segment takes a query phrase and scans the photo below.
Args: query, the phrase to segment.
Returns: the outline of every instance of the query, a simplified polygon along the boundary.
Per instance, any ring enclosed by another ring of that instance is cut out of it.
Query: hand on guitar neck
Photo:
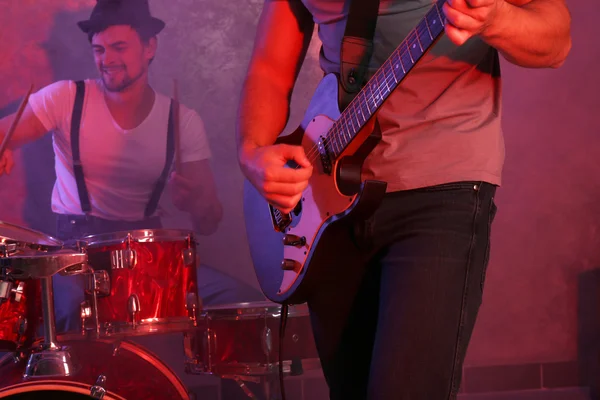
[[[290,213],[299,201],[309,182],[313,167],[308,159],[302,146],[296,146],[285,144],[278,144],[270,146],[247,148],[240,151],[240,166],[246,177],[265,199],[272,205],[284,213]],[[288,164],[289,160],[295,162],[300,167],[291,169]]]

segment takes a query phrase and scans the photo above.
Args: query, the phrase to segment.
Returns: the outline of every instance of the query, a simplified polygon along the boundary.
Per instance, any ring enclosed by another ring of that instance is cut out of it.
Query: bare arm
[[[218,197],[215,183],[209,160],[200,160],[202,161],[186,162],[181,164],[181,168],[180,175],[174,177],[174,182],[175,186],[178,190],[174,192],[173,201],[180,210],[190,213],[192,220],[193,229],[200,234],[205,235],[210,235],[216,231],[223,215],[223,209]]]
[[[533,0],[526,2],[515,0],[507,0],[499,13],[496,20],[483,35],[484,40],[499,51],[507,60],[514,64],[525,67],[558,67],[563,64],[571,48],[571,38],[570,33],[571,17],[564,0]]]
[[[534,68],[558,67],[563,64],[571,48],[571,39],[570,32],[571,18],[565,0],[449,0],[444,9],[448,22],[446,32],[452,41],[460,45],[472,36],[479,35],[490,45],[497,49],[509,62],[520,66]]]
[[[289,114],[291,94],[310,41],[314,24],[311,16],[300,0],[266,0],[258,24],[256,39],[245,82],[242,90],[237,122],[237,133],[238,151],[242,152],[247,148],[254,148],[273,144],[286,125]]]
[[[16,127],[8,144],[9,148],[17,148],[27,143],[35,141],[45,135],[47,131],[41,122],[35,115],[31,107],[27,105],[24,110],[20,120]],[[0,120],[0,139],[3,139],[11,124],[15,117],[14,113],[1,119]]]

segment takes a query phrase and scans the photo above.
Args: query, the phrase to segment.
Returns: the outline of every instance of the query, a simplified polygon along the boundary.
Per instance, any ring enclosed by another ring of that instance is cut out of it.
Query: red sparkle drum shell
[[[17,288],[21,285],[23,291],[17,299],[13,296],[1,302],[0,307],[0,352],[14,351],[20,348],[25,348],[31,345],[35,339],[37,327],[41,326],[42,322],[41,289],[41,285],[39,280],[26,280],[24,281],[16,280],[11,283]]]
[[[71,356],[75,363],[75,370],[69,377],[55,377],[23,378],[27,359],[14,364],[10,355],[5,356],[0,362],[0,399],[30,399],[49,398],[72,399],[89,399],[91,389],[96,383],[98,377],[102,375],[107,378],[103,387],[106,391],[105,400],[122,400],[143,399],[147,400],[190,399],[186,388],[174,372],[154,355],[140,346],[126,341],[112,341],[108,339],[85,340],[75,335],[59,337],[59,344],[69,347]]]
[[[97,312],[101,335],[113,335],[117,334],[132,335],[178,331],[193,327],[194,312],[199,312],[200,304],[198,304],[195,242],[191,231],[159,229],[157,230],[143,230],[88,236],[81,241],[81,247],[87,252],[90,266],[96,271],[103,270],[108,272],[110,283],[110,295],[100,295],[97,299]],[[139,310],[135,315],[136,328],[132,323],[134,317],[127,305],[132,296],[137,296]],[[128,249],[132,251],[133,267],[122,263],[127,257]],[[87,318],[86,329],[94,329],[94,318]],[[86,298],[91,306],[93,302],[91,294],[86,290]],[[190,305],[190,299],[194,302],[195,307]]]
[[[184,335],[185,369],[189,374],[213,374],[221,376],[232,375],[266,375],[277,371],[279,360],[279,333],[281,306],[275,303],[267,302],[239,303],[211,307],[205,307],[199,320],[199,327]],[[307,305],[290,306],[283,342],[283,355],[284,373],[290,372],[290,368],[301,367],[300,371],[306,369],[319,369],[320,365],[312,331]]]

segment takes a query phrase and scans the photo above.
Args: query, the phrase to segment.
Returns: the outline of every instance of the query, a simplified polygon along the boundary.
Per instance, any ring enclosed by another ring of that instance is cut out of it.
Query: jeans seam
[[[495,213],[493,210],[495,206],[494,202],[494,198],[492,195],[489,205],[489,210],[487,224],[487,233],[488,237],[485,252],[485,257],[482,271],[480,279],[480,288],[483,294],[484,284],[486,277],[487,269],[489,264],[491,243],[491,228],[493,221]]]
[[[461,337],[463,332],[466,309],[466,304],[469,288],[469,279],[473,253],[476,244],[477,220],[479,214],[481,210],[481,184],[478,189],[474,189],[476,200],[474,210],[472,225],[472,234],[467,261],[461,306],[459,325],[457,334],[454,358],[452,369],[450,392],[447,399],[451,400],[457,393],[458,389],[456,381],[457,371],[457,365],[459,364],[459,360],[461,347]]]

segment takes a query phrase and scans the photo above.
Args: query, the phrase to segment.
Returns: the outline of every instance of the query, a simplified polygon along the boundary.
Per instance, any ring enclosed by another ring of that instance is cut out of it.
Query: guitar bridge
[[[271,205],[269,205],[270,214],[271,218],[275,231],[280,232],[284,232],[287,227],[291,224],[292,218],[291,214],[283,213],[279,210],[275,208]]]
[[[283,213],[279,210],[269,204],[270,215],[275,231],[283,233],[293,222],[293,215],[298,216],[302,209],[302,201],[300,201],[291,213]]]

